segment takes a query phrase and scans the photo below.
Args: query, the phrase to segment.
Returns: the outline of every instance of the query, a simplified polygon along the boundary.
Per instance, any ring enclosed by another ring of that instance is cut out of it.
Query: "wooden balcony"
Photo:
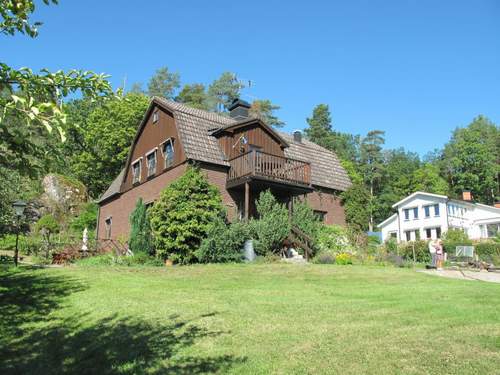
[[[229,160],[230,168],[227,180],[227,188],[234,187],[253,179],[266,181],[283,185],[293,185],[299,187],[311,188],[311,170],[310,163],[298,160],[270,154],[260,151],[252,150],[237,157]]]

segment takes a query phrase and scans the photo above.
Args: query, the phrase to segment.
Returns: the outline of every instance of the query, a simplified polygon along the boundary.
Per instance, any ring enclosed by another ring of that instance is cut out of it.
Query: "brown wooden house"
[[[152,101],[139,127],[131,148],[125,167],[99,200],[98,238],[116,238],[129,236],[129,217],[139,197],[147,204],[153,203],[167,185],[182,174],[190,163],[196,163],[205,174],[210,182],[219,188],[230,219],[247,218],[255,214],[255,200],[261,191],[269,189],[281,200],[288,203],[296,196],[306,200],[326,224],[343,224],[345,220],[344,211],[340,203],[339,194],[351,185],[349,178],[335,154],[303,138],[298,131],[292,135],[274,130],[259,119],[249,116],[249,104],[237,99],[230,108],[230,117],[189,107],[185,105],[155,97]]]

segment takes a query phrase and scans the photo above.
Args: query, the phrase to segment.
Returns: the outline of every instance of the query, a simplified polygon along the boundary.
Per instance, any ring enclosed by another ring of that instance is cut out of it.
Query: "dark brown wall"
[[[162,109],[155,106],[150,112],[146,123],[138,137],[137,142],[133,148],[132,155],[130,162],[132,163],[139,158],[142,157],[141,165],[142,171],[141,183],[145,182],[147,177],[146,153],[158,146],[157,157],[157,175],[163,172],[165,168],[164,158],[159,145],[169,138],[174,138],[174,163],[171,168],[185,161],[184,151],[181,143],[179,139],[177,128],[172,114]],[[131,165],[129,165],[126,172],[125,181],[120,191],[128,191],[132,186],[132,180]],[[153,124],[153,112],[158,109],[159,117],[157,122]]]
[[[235,130],[234,133],[226,133],[219,138],[219,143],[224,153],[228,159],[234,158],[241,154],[240,148],[241,145],[238,141],[243,134],[247,138],[248,142],[247,144],[243,146],[243,152],[248,151],[250,145],[262,147],[262,151],[275,155],[279,155],[284,156],[284,152],[280,144],[268,131],[257,124],[253,124]],[[234,148],[232,146],[236,144]]]
[[[336,224],[339,225],[346,225],[345,216],[345,212],[340,199],[337,194],[333,191],[328,190],[324,189],[319,189],[311,193],[307,194],[306,199],[309,205],[315,210],[325,212],[326,214],[324,223],[328,225]]]

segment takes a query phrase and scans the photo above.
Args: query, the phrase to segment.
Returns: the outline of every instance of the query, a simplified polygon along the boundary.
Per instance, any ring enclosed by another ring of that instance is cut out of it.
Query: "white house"
[[[495,237],[500,228],[500,208],[472,202],[470,192],[464,192],[463,200],[450,199],[447,196],[422,192],[416,192],[391,206],[397,210],[394,214],[378,225],[382,233],[382,241],[391,237],[396,238],[398,242],[403,241],[413,241],[419,239],[433,239],[438,238],[450,228],[463,230],[472,239],[481,239]]]

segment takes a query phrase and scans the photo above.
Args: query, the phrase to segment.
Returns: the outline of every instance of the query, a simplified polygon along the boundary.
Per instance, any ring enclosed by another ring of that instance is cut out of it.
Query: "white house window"
[[[132,164],[132,175],[133,179],[132,180],[134,184],[137,183],[139,183],[141,179],[141,161],[140,159],[138,160]]]
[[[418,219],[418,207],[414,207],[416,208],[413,208],[413,218],[414,220]]]
[[[500,230],[500,224],[495,223],[493,224],[488,224],[486,225],[487,231],[487,237],[490,238],[496,237],[497,234]]]
[[[436,238],[441,238],[441,227],[437,227],[436,230]]]
[[[430,216],[430,206],[424,206],[424,214],[426,218],[429,218]]]
[[[406,242],[407,240],[408,242],[411,241],[411,231],[405,231]]]
[[[158,110],[155,110],[153,113],[153,123],[156,123],[157,122],[159,118],[159,114]]]
[[[432,237],[432,230],[431,228],[427,228],[425,229],[426,237],[427,239],[431,239]]]
[[[105,221],[105,237],[106,239],[110,239],[111,237],[112,219],[112,217],[107,217]]]
[[[147,160],[148,176],[149,177],[155,174],[156,173],[157,157],[156,153],[157,154],[156,150],[153,151],[146,155]]]
[[[439,204],[435,204],[434,207],[434,216],[438,217],[439,216],[440,216]]]
[[[169,139],[163,143],[163,147],[162,150],[165,164],[165,168],[167,168],[173,165],[174,161],[174,152],[173,143],[172,139]]]
[[[410,213],[409,215],[410,210],[408,209],[404,209],[404,216],[405,220],[409,220],[409,217]]]
[[[397,232],[395,231],[391,231],[393,232],[389,232],[390,237],[396,239],[397,239]]]

